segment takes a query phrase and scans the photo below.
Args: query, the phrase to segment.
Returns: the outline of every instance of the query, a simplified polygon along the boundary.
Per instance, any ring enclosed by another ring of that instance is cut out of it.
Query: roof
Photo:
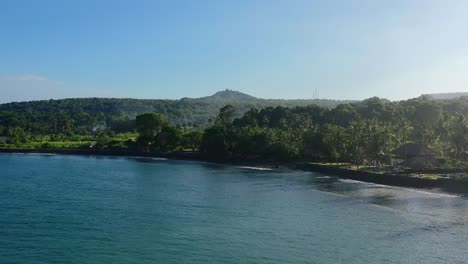
[[[417,157],[410,157],[407,159],[401,164],[402,166],[417,169],[421,169],[431,167],[438,166],[441,164],[432,156],[427,157],[419,156]]]
[[[394,155],[402,157],[419,156],[435,156],[436,152],[429,148],[424,145],[415,143],[408,143],[401,146],[394,151]]]

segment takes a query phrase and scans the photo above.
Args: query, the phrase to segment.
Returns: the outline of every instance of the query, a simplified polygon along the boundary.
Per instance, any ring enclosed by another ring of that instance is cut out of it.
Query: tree
[[[156,148],[163,152],[173,151],[174,150],[179,147],[182,140],[182,131],[178,128],[173,126],[167,125],[162,128],[162,129],[160,133],[156,136],[154,145],[155,144]]]
[[[418,143],[428,145],[430,145],[434,143],[436,139],[434,129],[439,121],[441,117],[442,112],[440,106],[431,101],[424,101],[416,105],[413,116],[413,121],[415,130],[414,131],[415,134],[414,137]]]
[[[162,129],[164,127],[169,123],[167,117],[162,114],[158,113],[145,113],[147,114],[138,115],[136,118],[136,128],[139,135],[137,140],[139,144],[144,146],[146,152],[150,152],[150,148],[152,144],[154,144],[155,139],[157,135]]]
[[[26,143],[28,140],[28,136],[26,132],[20,127],[12,127],[14,128],[9,128],[7,131],[7,135],[9,143],[18,146],[22,143]]]
[[[194,130],[196,131],[191,131],[186,133],[182,136],[183,138],[183,143],[184,147],[186,147],[192,149],[192,151],[194,151],[200,147],[202,140],[203,136],[203,132],[198,130]]]
[[[228,152],[225,143],[225,137],[224,128],[220,126],[213,126],[213,127],[206,129],[203,134],[202,143],[200,147],[201,152],[205,154],[209,158],[218,160],[226,158]]]
[[[113,136],[114,137],[115,137],[115,133],[112,131],[104,131],[100,130],[95,133],[95,138],[96,142],[95,147],[97,149],[108,149],[111,145]]]
[[[330,158],[336,162],[338,162],[338,159],[342,157],[345,153],[347,145],[346,129],[340,126],[330,124],[326,124],[322,129],[322,151]]]
[[[348,142],[348,149],[347,151],[348,157],[352,162],[358,166],[363,164],[365,160],[366,154],[366,150],[368,138],[367,126],[365,122],[361,120],[356,120],[351,122],[349,127],[347,128]]]
[[[253,160],[266,157],[270,154],[272,154],[268,152],[269,147],[276,142],[276,134],[274,129],[262,127],[255,126],[251,125],[252,126],[246,126],[238,129],[238,136],[234,147],[234,151],[238,159],[248,159]]]
[[[216,125],[219,125],[225,127],[231,126],[232,123],[234,119],[236,113],[236,109],[231,105],[229,104],[220,109],[219,114],[215,122]]]
[[[448,122],[448,139],[452,147],[454,153],[454,157],[461,160],[464,156],[467,149],[468,151],[468,119],[464,115],[458,114],[453,115]]]
[[[423,128],[427,129],[431,128],[436,125],[438,121],[441,117],[441,113],[442,113],[440,106],[438,105],[434,102],[428,101],[424,101],[424,102],[417,104],[415,108],[413,118],[414,122]]]
[[[231,105],[226,105],[225,107],[221,108],[215,122],[215,126],[217,126],[221,128],[223,133],[224,144],[223,144],[226,151],[226,154],[232,154],[232,150],[234,145],[235,139],[236,134],[233,126],[233,122],[235,115],[236,111],[234,107]]]
[[[441,154],[442,158],[444,158],[453,150],[452,147],[450,137],[450,131],[451,127],[452,116],[445,113],[439,121],[436,126],[434,130],[435,130],[435,134],[437,137],[434,146]]]
[[[368,128],[367,141],[367,148],[366,155],[368,159],[376,162],[379,166],[384,163],[388,162],[391,156],[391,152],[396,148],[398,144],[398,140],[396,138],[395,130],[390,123],[383,123],[378,121],[374,119],[366,123]]]

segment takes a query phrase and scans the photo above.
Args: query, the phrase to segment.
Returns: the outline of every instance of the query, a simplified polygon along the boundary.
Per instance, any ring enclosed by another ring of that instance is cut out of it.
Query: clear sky
[[[1,0],[0,8],[0,102],[71,97],[96,97],[173,98],[206,96],[223,89],[238,90],[261,98],[312,98],[317,89],[321,98],[342,99],[361,99],[377,96],[395,100],[416,97],[423,93],[452,92],[468,91],[468,1],[443,0],[325,0],[321,1],[305,0],[185,0],[150,1],[130,0],[125,1],[111,0],[40,0]]]

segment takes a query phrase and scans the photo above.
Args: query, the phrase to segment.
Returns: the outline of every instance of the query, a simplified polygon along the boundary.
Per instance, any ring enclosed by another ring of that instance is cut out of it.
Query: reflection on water
[[[307,181],[320,191],[336,194],[342,197],[332,202],[337,203],[346,203],[346,201],[351,201],[351,203],[368,203],[400,211],[411,213],[411,217],[415,220],[421,221],[421,223],[428,223],[412,229],[389,235],[387,238],[417,235],[427,232],[444,232],[449,231],[454,228],[460,228],[468,225],[468,202],[466,198],[451,194],[434,192],[429,191],[386,186],[349,180],[343,180],[333,177],[312,177]]]

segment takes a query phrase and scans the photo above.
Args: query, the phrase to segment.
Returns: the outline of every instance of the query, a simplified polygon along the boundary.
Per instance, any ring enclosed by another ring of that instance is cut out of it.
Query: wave
[[[271,171],[275,169],[265,167],[261,167],[249,166],[237,166],[237,168],[244,169],[258,170],[265,171]]]
[[[348,179],[339,179],[340,182],[349,183],[357,183],[375,186],[387,188],[392,189],[397,189],[402,190],[411,191],[427,195],[441,197],[448,197],[450,198],[461,197],[461,195],[451,194],[440,192],[436,190],[430,191],[432,190],[425,190],[410,188],[395,186],[386,185],[366,182]]]

